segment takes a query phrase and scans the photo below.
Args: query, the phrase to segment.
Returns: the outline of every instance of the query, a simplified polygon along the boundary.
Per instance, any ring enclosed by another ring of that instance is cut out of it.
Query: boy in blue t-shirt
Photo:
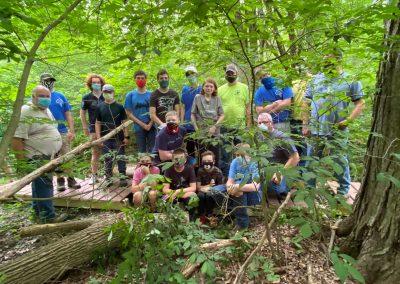
[[[250,147],[250,145],[245,143],[240,143],[237,145],[238,149],[235,154],[236,158],[231,163],[229,171],[228,179],[226,184],[228,193],[233,204],[232,211],[233,209],[236,219],[236,228],[240,230],[248,228],[249,224],[249,218],[246,206],[256,205],[261,203],[262,197],[262,192],[259,185],[259,174],[257,164],[251,160],[251,157],[246,153]],[[245,185],[240,186],[242,182]]]
[[[134,77],[137,87],[138,88],[126,94],[125,104],[124,107],[126,111],[128,118],[134,122],[133,127],[139,152],[143,153],[147,153],[151,152],[154,146],[155,139],[156,135],[156,130],[154,126],[153,122],[150,117],[149,109],[150,105],[150,98],[151,92],[146,89],[147,75],[144,71],[140,70],[135,72]]]
[[[75,137],[74,125],[74,121],[72,116],[71,107],[66,97],[62,93],[54,91],[54,87],[56,79],[51,74],[47,73],[43,73],[40,77],[40,83],[49,89],[51,93],[51,102],[49,108],[51,112],[54,117],[58,122],[58,130],[61,135],[62,139],[62,147],[58,154],[59,156],[63,155],[67,153],[71,150],[70,143]],[[63,171],[60,169],[56,169],[55,173],[57,174],[57,191],[65,191],[65,178],[60,175]],[[78,189],[81,187],[71,175],[70,177],[70,173],[67,178],[67,184],[70,189]],[[68,129],[65,124],[66,123],[68,124]]]

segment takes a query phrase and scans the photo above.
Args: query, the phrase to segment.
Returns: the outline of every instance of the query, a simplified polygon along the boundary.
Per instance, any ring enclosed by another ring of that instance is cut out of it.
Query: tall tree
[[[367,283],[400,283],[400,216],[399,212],[400,204],[400,128],[397,124],[400,120],[400,43],[399,39],[400,33],[400,19],[393,17],[386,25],[386,34],[384,44],[387,49],[383,56],[377,76],[377,89],[374,100],[372,129],[368,142],[363,183],[353,213],[342,223],[339,233],[349,235],[343,248],[354,255],[358,257],[358,265],[360,270],[364,275]],[[400,8],[400,1],[394,7]]]

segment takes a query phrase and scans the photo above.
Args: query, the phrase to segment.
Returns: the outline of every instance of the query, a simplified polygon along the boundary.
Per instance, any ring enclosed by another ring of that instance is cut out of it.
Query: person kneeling
[[[261,191],[258,183],[259,175],[257,165],[255,162],[251,161],[251,157],[246,153],[250,147],[250,144],[241,143],[236,146],[239,148],[235,153],[236,157],[231,163],[228,178],[226,185],[229,196],[232,203],[232,207],[236,220],[236,230],[240,230],[247,229],[250,222],[246,207],[248,206],[260,204],[262,199],[262,191]],[[247,182],[242,187],[241,184],[243,181]]]
[[[197,188],[199,200],[199,205],[198,212],[200,216],[200,221],[204,224],[208,218],[212,216],[216,201],[220,193],[222,198],[224,197],[221,193],[227,191],[224,182],[224,178],[222,172],[219,168],[215,166],[215,154],[211,151],[207,151],[201,154],[201,168],[199,168],[197,176]]]
[[[165,183],[163,189],[164,199],[172,201],[175,203],[177,202],[181,202],[187,206],[191,197],[196,195],[196,178],[195,173],[193,167],[186,164],[187,154],[185,150],[181,148],[175,149],[172,154],[172,160],[174,165],[166,170],[164,176],[171,181],[169,183]]]
[[[135,206],[139,206],[142,204],[143,196],[143,192],[146,187],[150,187],[148,194],[150,205],[151,210],[155,212],[157,199],[156,181],[149,181],[147,182],[143,180],[150,174],[160,174],[160,169],[152,164],[152,159],[150,155],[146,155],[141,157],[137,166],[134,171],[131,190],[133,194],[133,202]]]

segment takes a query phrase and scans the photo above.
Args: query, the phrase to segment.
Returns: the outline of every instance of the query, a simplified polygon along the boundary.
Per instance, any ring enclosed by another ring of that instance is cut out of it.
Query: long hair
[[[201,92],[201,95],[205,95],[204,88],[205,84],[208,83],[213,84],[215,89],[213,93],[212,92],[212,96],[216,96],[218,95],[218,91],[217,91],[218,89],[216,81],[212,78],[207,78],[203,84]]]

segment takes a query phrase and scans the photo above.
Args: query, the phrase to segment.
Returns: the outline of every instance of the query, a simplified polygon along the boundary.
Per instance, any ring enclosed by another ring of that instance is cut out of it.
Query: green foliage
[[[252,260],[248,267],[247,274],[249,279],[251,279],[257,281],[267,280],[269,284],[270,283],[279,283],[280,278],[279,275],[275,274],[273,270],[273,264],[270,260],[263,256],[255,256]]]
[[[330,256],[333,264],[334,269],[337,275],[342,283],[345,283],[346,279],[351,278],[358,282],[359,283],[365,283],[365,280],[361,273],[355,268],[356,262],[357,261],[350,256],[345,254],[338,254],[337,251],[333,251]]]

